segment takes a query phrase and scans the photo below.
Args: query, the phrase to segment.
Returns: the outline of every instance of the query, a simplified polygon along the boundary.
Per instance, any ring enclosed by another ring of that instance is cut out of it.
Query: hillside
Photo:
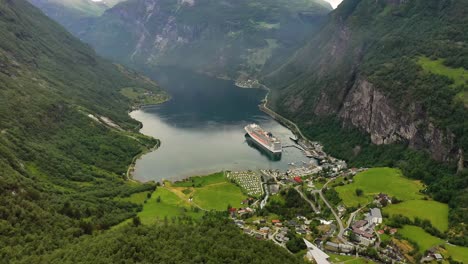
[[[61,24],[71,32],[78,32],[95,18],[103,14],[108,9],[122,1],[123,0],[111,0],[98,2],[90,0],[27,0],[31,3],[42,10],[48,16]]]
[[[140,124],[128,116],[128,111],[135,102],[133,97],[124,97],[128,87],[134,87],[133,91],[145,90],[163,96],[163,92],[151,80],[97,57],[90,47],[80,42],[36,8],[24,0],[0,1],[0,258],[2,263],[51,263],[42,256],[79,242],[85,248],[91,239],[100,239],[102,232],[119,223],[136,215],[143,206],[121,198],[144,191],[152,192],[157,187],[153,184],[140,184],[126,180],[126,172],[134,156],[155,146],[159,141],[137,133]],[[114,237],[124,236],[125,232],[137,233],[131,230],[113,231],[108,240],[99,240],[107,246]],[[185,228],[197,234],[203,230],[194,224]],[[138,255],[134,252],[123,252],[129,261]],[[53,261],[63,263],[61,259],[66,258],[59,251]],[[216,230],[207,235],[207,239],[214,239],[220,233]],[[252,247],[257,251],[266,250],[271,244]],[[162,248],[158,253],[169,255],[170,248]],[[80,259],[80,262],[96,263],[94,259]],[[149,227],[137,232],[148,232]]]
[[[466,158],[463,153],[468,149],[468,110],[467,106],[468,84],[465,76],[468,69],[467,20],[468,5],[465,0],[416,0],[410,1],[388,0],[346,0],[331,13],[326,24],[315,37],[284,65],[264,80],[273,90],[270,102],[271,108],[296,121],[309,137],[322,141],[334,155],[349,160],[353,166],[397,166],[403,168],[406,175],[423,180],[429,185],[429,190],[436,199],[451,204],[452,224],[464,229],[468,218],[466,211],[466,174],[462,172]],[[443,165],[430,161],[429,156],[434,160],[450,165]],[[459,174],[454,176],[457,164]]]
[[[74,31],[81,39],[90,44],[102,55],[128,65],[139,67],[146,67],[174,65],[209,74],[244,81],[272,68],[284,59],[290,56],[296,48],[301,47],[331,7],[327,2],[320,0],[296,0],[292,1],[278,0],[235,1],[189,0],[180,1],[164,0],[130,0],[117,5],[109,10],[82,30]]]

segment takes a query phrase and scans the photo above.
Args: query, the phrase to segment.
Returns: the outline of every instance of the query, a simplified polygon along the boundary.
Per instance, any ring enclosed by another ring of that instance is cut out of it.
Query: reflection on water
[[[162,179],[175,180],[194,175],[205,174],[226,169],[230,170],[247,169],[287,169],[289,163],[296,162],[309,161],[300,150],[293,148],[285,148],[280,158],[269,156],[268,152],[260,151],[256,145],[245,138],[244,126],[250,123],[257,123],[266,130],[270,131],[284,143],[289,143],[292,133],[265,114],[259,110],[258,105],[265,95],[265,91],[257,89],[242,89],[235,86],[229,81],[210,78],[188,72],[181,71],[165,70],[153,76],[162,86],[171,93],[173,99],[161,105],[149,107],[132,112],[131,116],[143,123],[142,133],[161,139],[162,144],[159,149],[144,156],[137,161],[134,177],[141,181],[154,180],[158,181]]]

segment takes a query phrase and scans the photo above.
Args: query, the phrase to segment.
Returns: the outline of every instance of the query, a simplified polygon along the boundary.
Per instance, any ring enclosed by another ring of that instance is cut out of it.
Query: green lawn
[[[193,194],[194,202],[204,209],[209,210],[220,210],[218,211],[226,210],[229,205],[236,208],[240,207],[243,200],[248,197],[244,195],[239,187],[229,182],[224,182],[206,186],[201,188],[195,188],[195,193]]]
[[[399,199],[405,201],[409,200],[422,199],[423,197],[418,191],[423,188],[420,182],[408,179],[403,176],[400,170],[389,168],[373,168],[360,173],[353,178],[353,183],[342,186],[339,186],[335,188],[343,202],[347,207],[362,205],[372,201],[375,195],[381,192],[391,196],[395,196]],[[359,197],[356,194],[356,189],[363,189],[363,195]]]
[[[422,228],[415,226],[405,225],[404,227],[398,230],[398,233],[403,236],[403,237],[412,241],[419,245],[419,251],[422,253],[431,248],[435,246],[443,244],[445,242],[441,239],[433,236],[424,231]]]
[[[430,221],[434,227],[438,229],[443,232],[448,229],[448,211],[449,213],[448,205],[439,202],[426,200],[412,200],[406,201],[399,204],[386,206],[383,211],[391,215],[396,214],[400,214],[408,217],[414,220],[415,217],[419,217],[421,219],[426,219]]]

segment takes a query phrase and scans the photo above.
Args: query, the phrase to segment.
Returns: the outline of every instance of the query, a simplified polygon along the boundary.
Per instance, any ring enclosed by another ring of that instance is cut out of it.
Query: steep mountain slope
[[[295,48],[300,47],[326,13],[331,10],[331,5],[321,0],[257,0],[253,1],[241,0],[219,0],[130,0],[117,5],[91,24],[87,29],[82,31],[79,37],[94,47],[100,54],[124,63],[139,66],[177,65],[198,71],[224,77],[245,79],[249,76],[254,76],[292,54]]]
[[[24,0],[0,0],[0,263],[65,263],[68,258],[68,263],[150,263],[158,258],[173,259],[174,248],[166,245],[187,244],[180,234],[172,231],[183,230],[185,234],[191,233],[209,242],[194,241],[216,263],[222,263],[232,256],[241,256],[247,262],[257,262],[268,254],[272,263],[298,263],[294,256],[268,242],[258,243],[252,238],[242,235],[235,226],[209,229],[221,225],[216,222],[205,226],[191,224],[181,227],[132,227],[103,231],[135,215],[141,206],[120,198],[139,192],[151,192],[157,187],[153,184],[141,184],[125,180],[128,166],[136,155],[156,145],[158,141],[137,133],[140,124],[128,116],[128,111],[134,102],[122,95],[122,88],[139,88],[163,95],[162,91],[150,80],[98,57],[90,47],[80,42],[56,23],[44,16],[42,12]],[[227,237],[233,245],[228,250],[222,246]],[[147,235],[151,237],[143,246],[140,242],[141,237]],[[151,245],[156,239],[160,247],[156,252]],[[138,252],[137,247],[153,254],[142,255]],[[98,250],[90,254],[89,247]],[[220,245],[213,251],[212,244]],[[103,249],[108,249],[105,253],[97,253]]]
[[[102,15],[105,11],[123,0],[104,1],[80,0],[29,0],[29,2],[39,8],[50,17],[61,24],[72,32],[78,32],[89,23],[91,22],[93,18]]]
[[[139,124],[127,116],[131,101],[120,95],[119,90],[124,87],[140,87],[159,93],[159,89],[153,82],[97,57],[92,49],[81,43],[62,28],[24,0],[0,1],[0,211],[0,258],[2,263],[8,263],[30,255],[42,254],[67,243],[87,233],[104,229],[132,216],[139,210],[139,206],[126,202],[113,201],[114,197],[144,190],[152,190],[154,185],[128,185],[122,176],[135,155],[155,145],[157,141],[136,133]],[[107,119],[112,120],[122,128],[116,129],[104,124]]]
[[[425,58],[442,59],[448,69],[463,68],[468,69],[468,51],[466,27],[468,20],[463,14],[468,8],[465,1],[458,0],[442,1],[393,1],[388,0],[370,1],[347,0],[332,15],[329,23],[311,43],[300,51],[292,61],[277,72],[273,77],[272,85],[282,88],[278,95],[287,95],[276,102],[277,108],[291,116],[300,115],[306,119],[308,115],[323,116],[332,115],[340,118],[346,123],[357,127],[370,134],[373,144],[388,144],[406,140],[412,147],[428,149],[435,159],[444,161],[457,159],[460,150],[468,148],[468,137],[466,133],[467,80],[456,82],[449,76],[442,76],[424,68]]]
[[[468,110],[467,106],[468,84],[467,80],[468,66],[468,16],[468,2],[464,0],[345,0],[330,16],[327,25],[284,66],[266,78],[266,82],[273,88],[270,106],[284,115],[297,121],[309,136],[324,142],[335,155],[349,160],[356,166],[388,165],[404,167],[406,175],[424,180],[436,199],[452,203],[452,223],[466,230],[465,224],[468,220],[466,208],[468,197],[465,193],[467,187],[466,176],[462,172],[466,158],[463,154],[468,148]],[[424,150],[434,159],[454,166],[458,164],[459,176],[453,175],[456,169],[440,169],[422,154],[408,150],[403,146],[394,144],[406,144],[412,149]],[[369,139],[361,137],[361,132],[370,135]],[[467,243],[462,237],[458,242]]]

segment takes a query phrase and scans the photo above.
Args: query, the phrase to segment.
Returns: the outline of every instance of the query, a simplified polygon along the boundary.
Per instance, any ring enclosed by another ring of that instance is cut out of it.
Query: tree
[[[135,216],[132,221],[134,226],[137,227],[141,225],[141,218],[140,220],[139,216]]]
[[[158,204],[159,203],[161,202],[161,197],[159,195],[156,200]]]
[[[356,195],[359,197],[363,195],[363,190],[358,188],[358,189],[355,190]]]

